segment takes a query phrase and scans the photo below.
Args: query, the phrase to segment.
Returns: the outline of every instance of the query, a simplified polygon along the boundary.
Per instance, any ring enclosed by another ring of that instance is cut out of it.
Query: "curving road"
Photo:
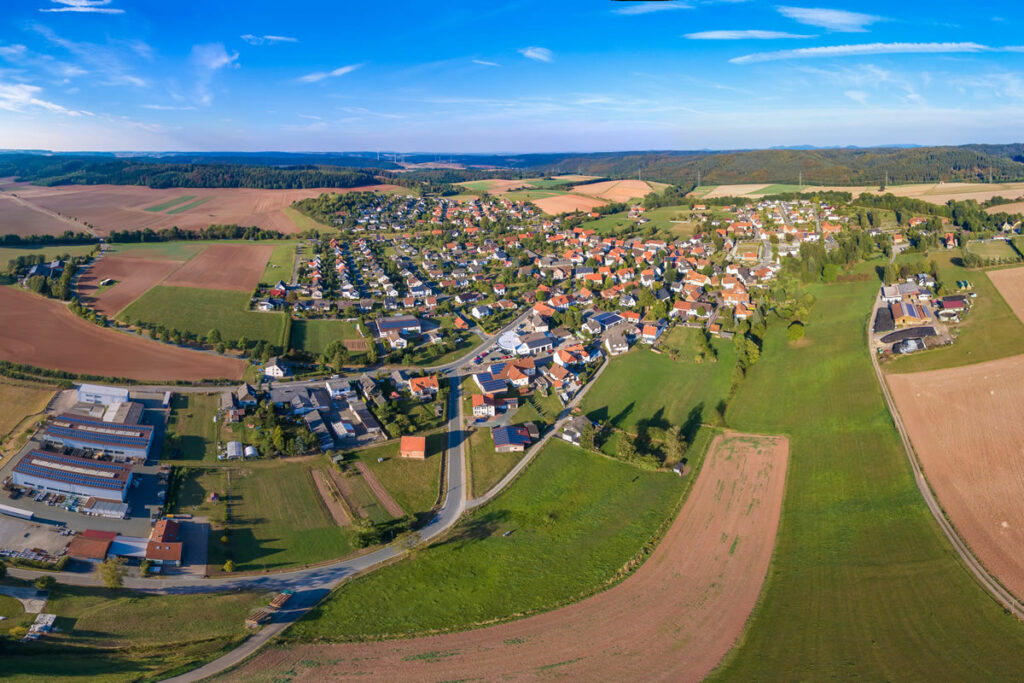
[[[878,306],[877,296],[868,321],[867,330],[868,348],[874,370],[893,421],[900,436],[906,455],[911,466],[915,482],[929,510],[956,552],[981,586],[989,593],[1008,611],[1018,618],[1024,620],[1024,603],[1004,587],[993,577],[976,557],[946,517],[937,499],[929,486],[897,407],[892,397],[871,342],[872,323]]]

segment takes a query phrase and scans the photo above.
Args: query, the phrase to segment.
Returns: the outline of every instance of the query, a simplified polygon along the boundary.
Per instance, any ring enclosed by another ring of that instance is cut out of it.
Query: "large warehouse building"
[[[78,402],[105,405],[109,405],[115,403],[125,402],[129,400],[129,393],[128,389],[91,384],[81,384],[78,390]]]
[[[43,451],[31,450],[13,468],[13,481],[15,485],[81,497],[124,502],[132,479],[132,464],[96,460],[72,455],[64,455]]]
[[[141,405],[133,403],[111,405],[106,411],[107,415],[115,413],[115,419],[68,413],[62,414],[51,421],[42,432],[42,440],[46,443],[73,449],[84,449],[103,453],[119,461],[143,462],[147,460],[154,436],[154,427],[137,423],[141,412]]]

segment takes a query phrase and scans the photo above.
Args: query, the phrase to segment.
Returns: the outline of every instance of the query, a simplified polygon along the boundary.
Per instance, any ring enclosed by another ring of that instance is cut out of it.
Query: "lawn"
[[[259,283],[267,285],[275,285],[280,279],[290,284],[295,261],[296,251],[296,242],[276,244]]]
[[[690,355],[674,360],[666,353],[658,354],[646,348],[635,349],[627,354],[610,360],[610,365],[582,401],[582,410],[591,420],[600,421],[630,432],[636,432],[639,425],[648,428],[653,436],[674,424],[681,426],[685,434],[692,436],[701,422],[716,422],[718,403],[727,397],[735,362],[733,347],[730,342],[713,340],[712,344],[718,352],[718,362],[695,363]]]
[[[471,496],[475,498],[483,495],[502,479],[525,456],[523,452],[499,453],[495,452],[490,428],[484,427],[473,430],[468,440],[468,467],[471,485]]]
[[[901,373],[955,367],[1024,353],[1024,326],[983,271],[969,271],[959,266],[959,254],[944,251],[928,254],[925,258],[933,258],[937,262],[941,281],[954,290],[957,280],[969,280],[978,296],[972,300],[972,309],[957,327],[957,336],[954,344],[904,356],[893,360],[885,365],[886,372]]]
[[[973,240],[968,242],[967,249],[971,252],[984,259],[1002,259],[1013,260],[1019,258],[1019,255],[1010,242],[1004,239],[995,239],[991,240]]]
[[[742,431],[788,434],[791,443],[786,497],[772,565],[759,602],[740,642],[713,677],[725,681],[770,679],[779,680],[1018,680],[1024,660],[1024,627],[1000,608],[977,584],[958,561],[922,501],[873,372],[866,347],[867,315],[878,287],[874,281],[811,287],[817,301],[808,320],[806,338],[795,346],[786,341],[785,328],[778,324],[769,331],[760,360],[749,372],[725,415],[729,426]]]
[[[213,421],[218,409],[218,397],[212,394],[178,393],[172,399],[170,415],[167,426],[167,435],[177,435],[177,445],[172,459],[196,462],[204,461],[208,464],[216,464],[219,425]],[[165,457],[169,456],[172,449],[164,449]]]
[[[292,324],[290,347],[316,355],[322,354],[330,343],[337,340],[350,340],[362,338],[356,328],[356,322],[337,320],[294,320]]]
[[[483,340],[474,333],[466,333],[458,342],[453,351],[439,355],[439,345],[427,344],[416,348],[414,352],[405,356],[404,363],[420,366],[433,366],[444,365],[455,361],[463,357],[482,344]]]
[[[468,514],[445,541],[417,553],[417,557],[381,569],[362,578],[342,584],[339,590],[284,634],[289,640],[336,640],[415,633],[436,629],[456,629],[552,608],[604,587],[644,546],[676,508],[684,488],[684,481],[672,474],[641,471],[629,465],[580,450],[560,441],[551,441],[514,486],[487,505]]]
[[[329,466],[325,458],[273,460],[196,470],[183,482],[176,507],[180,511],[208,517],[215,524],[210,536],[209,563],[216,570],[230,557],[236,564],[237,571],[264,571],[306,565],[345,556],[354,549],[354,534],[349,530],[336,526],[320,497],[310,474],[311,468]],[[221,544],[226,500],[230,505],[229,544]],[[208,501],[211,492],[216,492],[221,500],[215,504]]]
[[[10,379],[3,379],[0,383],[0,441],[4,440],[27,416],[41,413],[55,393],[55,387]]]
[[[133,322],[144,321],[205,336],[213,329],[217,329],[225,340],[236,340],[242,337],[252,340],[264,340],[272,344],[281,345],[284,332],[285,314],[272,312],[258,312],[249,310],[250,294],[245,292],[222,290],[210,290],[188,287],[155,286],[118,313],[118,319],[130,318]]]
[[[427,459],[421,460],[402,458],[398,455],[399,445],[397,441],[374,448],[354,452],[352,455],[367,464],[385,488],[406,513],[414,515],[429,512],[434,506],[439,496],[441,467],[448,434],[442,430],[428,434],[419,434],[427,437]],[[378,462],[378,458],[383,458],[383,462]]]
[[[213,196],[210,196],[202,198],[189,202],[189,203],[170,210],[166,212],[169,215],[174,215],[179,214],[191,209],[199,206],[213,199]]]
[[[91,681],[131,681],[143,679],[162,679],[172,672],[193,668],[240,644],[249,635],[243,620],[251,610],[267,602],[270,594],[261,592],[208,593],[192,595],[153,595],[123,590],[111,591],[105,589],[65,586],[53,592],[45,610],[56,615],[59,632],[49,635],[39,641],[5,649],[2,667],[5,681],[71,681],[87,679]],[[35,615],[24,615],[16,623],[29,624]]]
[[[195,198],[195,195],[186,195],[177,197],[152,206],[145,209],[144,210],[148,212],[160,212],[187,201]]]

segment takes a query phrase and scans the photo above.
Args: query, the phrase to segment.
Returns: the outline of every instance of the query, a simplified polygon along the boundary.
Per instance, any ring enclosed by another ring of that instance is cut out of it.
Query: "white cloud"
[[[887,54],[948,53],[967,53],[991,51],[991,47],[971,42],[960,43],[877,43],[806,48],[770,52],[754,53],[733,58],[729,62],[737,64],[756,63],[789,59],[825,58]]]
[[[27,49],[25,45],[21,44],[8,45],[0,46],[0,57],[6,58],[8,59],[21,57],[25,55]]]
[[[63,6],[56,8],[41,8],[39,12],[64,12],[87,13],[118,14],[124,13],[123,9],[108,7],[112,0],[51,0],[51,2]]]
[[[866,26],[884,20],[883,17],[861,13],[833,9],[813,8],[804,8],[785,6],[779,6],[778,10],[782,15],[803,24],[816,26],[839,32],[863,32],[867,30]]]
[[[264,35],[260,36],[251,34],[245,34],[241,36],[244,41],[252,45],[257,45],[280,43],[295,43],[299,42],[297,38],[284,36],[268,35]]]
[[[303,83],[313,83],[321,81],[325,79],[345,75],[354,71],[362,66],[362,63],[340,67],[328,72],[313,72],[300,77],[296,80]]]
[[[192,106],[178,106],[154,104],[142,104],[141,107],[146,109],[160,111],[189,111],[196,110],[196,107]]]
[[[553,62],[553,54],[551,50],[543,47],[531,46],[519,49],[518,52],[525,57],[532,60],[548,63]]]
[[[228,53],[223,44],[219,43],[194,45],[191,52],[190,59],[196,70],[196,82],[195,89],[198,102],[203,105],[210,105],[213,100],[213,95],[210,91],[209,87],[216,72],[227,66],[237,66],[238,52]]]
[[[78,117],[83,115],[92,116],[91,112],[70,110],[60,105],[36,97],[41,91],[40,87],[24,84],[14,84],[0,83],[0,109],[16,112],[22,112],[27,109],[38,108],[73,117]]]
[[[784,32],[760,30],[712,30],[685,34],[685,38],[700,40],[734,40],[757,39],[765,40],[772,39],[802,39],[814,37],[810,35],[793,34]]]
[[[473,58],[472,62],[480,65],[491,67],[497,67],[502,66],[498,63],[484,60],[474,59]]]
[[[692,9],[691,5],[671,0],[632,0],[619,9],[612,10],[614,13],[622,15],[639,15],[662,11],[671,10]]]
[[[846,90],[843,94],[848,98],[863,105],[867,105],[867,99],[868,95],[866,92],[857,90]]]

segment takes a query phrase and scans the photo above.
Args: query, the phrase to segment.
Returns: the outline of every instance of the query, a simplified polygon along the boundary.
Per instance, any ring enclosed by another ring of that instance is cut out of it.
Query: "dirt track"
[[[889,386],[928,481],[957,530],[983,565],[1018,597],[1024,597],[1024,473],[1021,445],[1024,441],[1024,355],[952,369],[888,376]]]
[[[365,462],[357,461],[356,467],[363,477],[372,492],[376,497],[386,511],[394,518],[401,518],[405,516],[405,512],[390,494]]]
[[[181,266],[182,261],[151,260],[136,258],[127,258],[117,254],[103,256],[79,278],[77,290],[83,303],[109,316],[113,316],[151,288],[159,283]],[[117,283],[97,294],[99,283],[108,278],[113,278]]]
[[[252,291],[259,282],[274,248],[268,245],[260,245],[212,244],[168,277],[162,284],[172,286],[243,291]]]
[[[99,327],[74,315],[60,302],[32,294],[14,287],[0,287],[0,359],[72,372],[155,381],[186,380],[194,381],[213,378],[241,379],[246,361],[184,349]]]
[[[772,554],[784,491],[788,446],[786,439],[731,435],[715,439],[690,497],[659,547],[641,568],[619,586],[568,607],[518,621],[467,632],[407,640],[343,645],[308,645],[266,651],[226,677],[234,681],[277,681],[285,670],[291,680],[320,680],[357,677],[373,680],[433,681],[461,679],[526,679],[560,677],[570,680],[700,680],[707,675],[735,643],[758,597]]]

